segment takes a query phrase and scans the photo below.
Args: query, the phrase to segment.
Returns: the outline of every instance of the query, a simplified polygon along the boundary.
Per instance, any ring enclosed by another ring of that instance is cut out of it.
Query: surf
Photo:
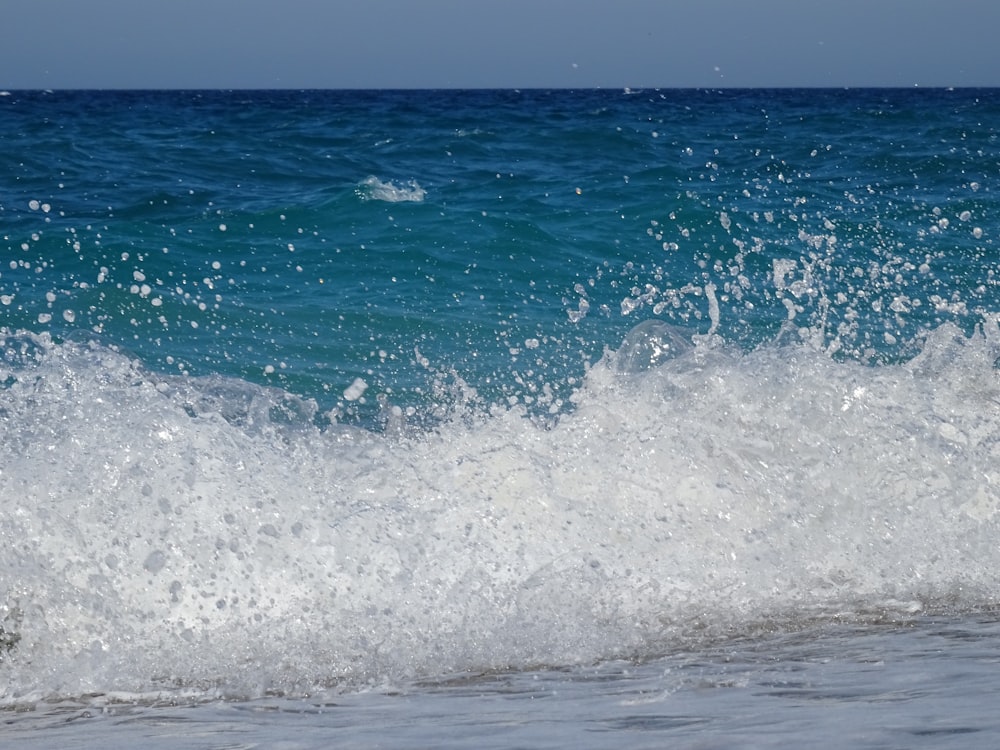
[[[493,403],[419,430],[384,433],[316,422],[308,400],[244,381],[165,376],[98,342],[58,342],[45,335],[5,331],[0,413],[4,422],[0,487],[5,498],[0,525],[2,544],[5,702],[30,694],[79,695],[111,685],[136,693],[211,685],[211,692],[250,697],[274,690],[296,695],[318,686],[356,686],[456,671],[586,663],[617,658],[647,658],[705,639],[826,618],[904,617],[917,611],[968,610],[994,605],[998,490],[995,404],[1000,398],[994,362],[999,354],[995,320],[970,337],[949,324],[930,332],[918,356],[900,365],[872,366],[838,360],[805,344],[773,344],[747,353],[722,345],[685,345],[682,331],[644,324],[587,371],[565,415],[540,422],[520,404]]]

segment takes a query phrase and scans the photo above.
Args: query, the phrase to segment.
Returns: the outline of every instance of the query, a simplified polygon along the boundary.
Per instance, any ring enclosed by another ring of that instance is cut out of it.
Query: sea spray
[[[10,700],[43,677],[49,691],[77,694],[109,681],[135,692],[211,683],[240,695],[257,694],[246,673],[281,691],[413,677],[435,670],[493,669],[652,655],[754,623],[810,621],[816,616],[865,617],[874,612],[987,607],[994,599],[998,501],[991,469],[996,460],[997,338],[943,327],[930,336],[921,355],[903,365],[874,368],[836,361],[801,344],[769,347],[748,354],[724,348],[690,348],[654,367],[622,369],[617,352],[595,365],[574,397],[575,410],[550,426],[539,425],[518,408],[493,407],[491,414],[399,438],[317,427],[306,417],[290,431],[277,393],[259,388],[252,396],[268,405],[249,419],[208,380],[176,386],[111,350],[31,337],[31,361],[9,372],[2,405],[7,425],[17,425],[3,445],[3,495],[21,499],[3,511],[5,606],[22,612],[10,657]],[[207,390],[198,410],[190,406],[200,387]],[[7,350],[24,337],[7,336]]]

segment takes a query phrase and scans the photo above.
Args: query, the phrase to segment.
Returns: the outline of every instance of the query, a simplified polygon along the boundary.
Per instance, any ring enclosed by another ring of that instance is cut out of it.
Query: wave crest
[[[406,183],[398,185],[391,181],[383,181],[374,176],[369,176],[360,183],[357,189],[358,196],[365,200],[375,200],[393,203],[406,202],[423,202],[427,192],[413,179]]]
[[[83,694],[96,688],[141,691],[208,684],[240,696],[418,677],[433,673],[652,656],[702,638],[744,633],[768,621],[790,627],[822,617],[908,616],[922,608],[979,608],[995,600],[1000,499],[997,346],[992,331],[967,338],[950,325],[928,337],[922,354],[907,364],[875,367],[840,361],[800,343],[744,353],[687,343],[681,331],[646,325],[626,339],[631,345],[591,367],[568,415],[544,426],[499,405],[482,419],[447,421],[428,431],[394,436],[316,428],[308,405],[268,388],[211,379],[167,379],[146,372],[131,359],[92,342],[56,344],[44,337],[7,336],[0,413],[7,435],[0,447],[0,554],[0,668],[7,679],[0,702],[27,692]]]

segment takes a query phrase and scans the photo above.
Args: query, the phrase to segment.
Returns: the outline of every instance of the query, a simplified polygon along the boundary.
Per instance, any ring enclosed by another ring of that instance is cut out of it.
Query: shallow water
[[[296,699],[262,698],[251,701],[129,703],[125,696],[95,696],[86,700],[36,706],[32,711],[3,713],[4,733],[21,747],[116,747],[273,748],[471,747],[604,748],[610,743],[627,748],[679,747],[698,748],[818,746],[864,748],[905,747],[970,748],[993,747],[1000,732],[1000,721],[990,708],[1000,692],[1000,626],[993,616],[923,617],[882,625],[824,625],[795,632],[729,640],[709,647],[642,662],[610,662],[588,667],[529,670],[509,673],[449,675],[388,689]]]

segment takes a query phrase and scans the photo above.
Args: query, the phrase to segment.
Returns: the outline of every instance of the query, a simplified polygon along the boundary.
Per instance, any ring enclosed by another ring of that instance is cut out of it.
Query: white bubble
[[[38,322],[43,324],[51,321],[53,315],[46,313],[40,313],[38,316]]]
[[[221,267],[221,263],[218,261],[214,261],[212,264],[212,268],[215,270],[219,270]]]
[[[39,210],[40,204],[38,200],[33,199],[28,202],[29,209],[34,211]]]
[[[223,232],[227,231],[227,225],[224,223],[220,223],[219,226],[219,230]]]
[[[71,323],[75,321],[76,314],[72,309],[68,309],[63,311],[62,316],[66,321]]]
[[[367,383],[360,378],[356,378],[353,382],[343,393],[344,399],[348,401],[355,401],[360,398],[368,387]]]
[[[274,373],[275,369],[273,365],[269,364],[264,367],[264,373],[269,375]]]

